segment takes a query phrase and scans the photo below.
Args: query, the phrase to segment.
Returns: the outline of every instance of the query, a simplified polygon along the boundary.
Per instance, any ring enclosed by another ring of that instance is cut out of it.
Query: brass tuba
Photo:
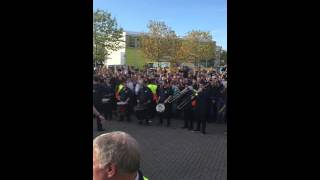
[[[188,95],[182,102],[177,105],[177,109],[179,110],[183,110],[186,106],[188,104],[194,100],[198,95],[201,92],[209,86],[211,84],[207,84],[207,85],[197,91],[198,90],[193,90],[192,88],[192,92],[189,97]]]
[[[171,103],[179,99],[190,90],[187,86],[186,88],[185,88],[181,91],[175,95],[171,97],[171,98],[167,100],[167,103]]]

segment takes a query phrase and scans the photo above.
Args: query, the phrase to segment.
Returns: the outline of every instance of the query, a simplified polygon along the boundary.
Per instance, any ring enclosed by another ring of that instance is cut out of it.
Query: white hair
[[[137,172],[140,167],[140,153],[139,146],[137,142],[133,137],[128,134],[124,132],[118,131],[106,133],[99,136],[94,139],[93,144],[93,149],[98,160],[99,168],[104,168],[110,163],[114,163],[117,167],[120,173],[132,173]]]

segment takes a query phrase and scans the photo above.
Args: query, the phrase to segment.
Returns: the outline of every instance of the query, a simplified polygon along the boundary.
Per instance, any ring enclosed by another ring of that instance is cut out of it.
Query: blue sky
[[[146,32],[149,20],[163,21],[175,31],[177,35],[181,36],[192,30],[197,30],[210,31],[218,45],[222,46],[224,50],[227,49],[227,0],[93,0],[93,4],[94,10],[99,9],[107,10],[109,12],[116,18],[118,23],[124,30],[140,32]]]

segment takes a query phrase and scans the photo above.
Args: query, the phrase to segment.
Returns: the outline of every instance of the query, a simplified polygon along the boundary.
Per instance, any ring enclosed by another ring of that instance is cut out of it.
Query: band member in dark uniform
[[[188,88],[188,91],[181,97],[179,101],[180,101],[179,104],[182,102],[187,100],[188,99],[189,99],[188,103],[184,106],[183,111],[184,126],[181,128],[189,128],[187,129],[192,130],[193,128],[193,115],[192,102],[191,100],[192,96],[194,93],[191,81],[186,81],[185,84],[184,88]]]
[[[178,84],[176,81],[172,81],[170,85],[172,90],[173,90],[173,96],[176,96],[180,91]],[[172,115],[174,118],[178,118],[179,116],[179,111],[177,109],[177,102],[175,101],[171,103],[172,109]]]
[[[161,82],[160,86],[157,90],[157,95],[158,93],[159,97],[157,101],[157,103],[163,103],[165,106],[165,111],[160,113],[159,114],[159,124],[162,125],[163,123],[163,118],[166,118],[167,120],[167,124],[168,128],[170,126],[171,114],[172,108],[171,103],[167,103],[168,100],[172,97],[173,93],[173,91],[168,82],[164,81],[166,82]]]
[[[93,84],[93,104],[97,112],[103,112],[103,103],[102,105],[103,89],[102,84],[100,84],[100,81],[99,77],[94,77]],[[101,121],[103,118],[98,117],[100,116],[95,116],[96,118],[97,126],[97,130],[100,131],[104,131]]]
[[[216,102],[216,110],[217,108],[216,115],[216,122],[219,123],[223,122],[221,110],[223,109],[224,103],[224,94],[223,96],[224,89],[224,85],[217,79],[215,79],[215,83],[216,97],[215,96]]]
[[[223,119],[227,127],[227,87],[226,85],[225,88],[223,92],[224,102],[224,106],[218,111],[221,111]],[[224,132],[226,135],[227,133],[227,128],[226,128]]]
[[[108,79],[107,78],[106,83],[103,88],[103,95],[102,100],[104,112],[105,118],[111,120],[112,118],[112,107],[114,99],[114,90],[111,86],[110,81],[110,79]]]
[[[196,93],[195,95],[197,89],[199,89],[199,85],[196,80],[197,79],[193,79],[192,81],[192,85],[193,95],[194,95],[192,101],[191,100],[192,106],[192,115],[189,119],[189,128],[187,129],[192,130],[194,129],[194,120],[196,112],[196,95],[195,97]]]
[[[153,99],[153,96],[151,90],[148,88],[143,80],[139,80],[139,84],[142,85],[137,94],[137,100],[136,111],[137,119],[139,120],[139,124],[142,124],[142,121],[145,120],[145,124],[148,125],[149,125],[149,120],[151,107],[151,103]]]
[[[207,122],[211,122],[209,123],[213,122],[213,112],[215,105],[215,99],[213,95],[213,81],[211,76],[207,76],[205,81],[206,83],[206,87],[205,87],[208,92],[208,98],[209,100],[208,107],[205,117],[205,121]]]
[[[110,86],[113,92],[116,92],[117,88],[117,87],[119,84],[118,79],[112,76],[110,79]],[[112,106],[111,110],[112,112],[116,112],[116,106],[117,108],[116,102],[116,98],[114,95],[113,98],[111,100],[111,106]],[[113,113],[115,114],[111,114],[113,115],[117,115],[117,113]]]
[[[196,110],[197,118],[197,127],[195,131],[200,131],[200,124],[201,126],[201,130],[202,134],[206,134],[206,116],[208,113],[209,109],[210,97],[209,99],[210,93],[209,88],[206,87],[208,87],[205,81],[201,80],[203,81],[200,81],[200,87],[198,91],[197,102]]]
[[[128,87],[126,83],[122,83],[124,84],[123,88],[119,91],[118,102],[123,102],[126,104],[122,105],[118,105],[121,111],[125,111],[119,114],[120,115],[119,120],[122,121],[124,120],[124,116],[126,116],[126,120],[129,122],[131,121],[130,116],[130,109],[132,105],[132,99],[133,93]]]
[[[156,85],[155,80],[154,78],[150,78],[148,81],[147,86],[151,91],[153,96],[153,98],[150,105],[151,106],[150,113],[150,115],[149,113],[151,119],[155,117],[156,113],[155,106],[156,108],[157,94],[157,83]]]
[[[227,90],[225,86],[221,83],[221,85],[219,89],[219,95],[217,99],[218,99],[218,114],[217,112],[218,119],[217,117],[218,121],[218,122],[225,123],[226,123],[226,106]]]
[[[211,102],[210,103],[210,111],[211,111],[209,119],[211,119],[214,121],[212,122],[217,122],[218,115],[218,110],[217,105],[219,105],[219,103],[218,101],[220,88],[221,88],[216,77],[213,77],[211,83],[210,81],[211,85],[209,89],[210,91],[210,97],[209,97]]]

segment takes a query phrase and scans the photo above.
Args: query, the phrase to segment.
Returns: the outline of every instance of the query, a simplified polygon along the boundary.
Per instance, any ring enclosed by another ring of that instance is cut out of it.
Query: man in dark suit
[[[103,88],[101,83],[100,83],[101,81],[99,77],[94,77],[93,84],[93,104],[97,112],[104,112],[103,109],[102,96],[103,98]],[[102,116],[96,116],[97,126],[97,130],[99,131],[103,131],[101,120],[103,118],[99,118]]]
[[[208,113],[210,104],[210,91],[205,81],[200,81],[200,87],[198,91],[197,102],[196,108],[197,118],[197,127],[195,131],[200,131],[200,126],[202,134],[206,134],[206,117]]]
[[[112,118],[112,109],[114,97],[115,92],[110,83],[110,79],[106,79],[106,81],[104,85],[103,86],[102,99],[103,107],[105,118],[111,120]]]
[[[216,99],[217,115],[217,122],[222,123],[224,122],[224,113],[225,99],[226,95],[225,92],[226,94],[225,88],[221,81],[219,80],[218,79],[216,83],[217,85],[217,92]]]
[[[149,125],[149,119],[151,111],[152,106],[151,105],[152,99],[153,101],[153,96],[151,91],[147,86],[145,81],[143,80],[139,80],[139,85],[140,83],[141,87],[138,92],[137,95],[136,100],[137,98],[137,106],[141,107],[136,113],[137,117],[139,121],[139,124],[142,124],[142,121],[145,120],[145,124],[148,125]]]
[[[157,90],[157,95],[158,93],[159,97],[157,101],[157,103],[164,103],[165,105],[165,111],[160,113],[159,114],[159,120],[160,118],[159,124],[162,125],[163,123],[163,118],[166,118],[167,120],[167,124],[168,128],[170,126],[171,114],[172,108],[171,103],[167,103],[168,98],[171,98],[173,94],[173,90],[172,89],[169,85],[169,82],[161,82],[160,86]]]
[[[192,81],[186,81],[185,83],[185,87],[183,87],[188,89],[186,93],[178,100],[178,107],[180,103],[181,104],[184,104],[184,102],[188,102],[184,105],[183,109],[181,109],[183,112],[184,126],[181,128],[187,128],[190,130],[194,129],[193,128],[193,121],[194,115],[193,110],[192,103],[191,99],[193,94],[194,94],[193,86],[192,85]]]
[[[125,116],[126,116],[126,120],[129,122],[131,121],[130,116],[130,110],[132,103],[133,92],[129,89],[126,83],[124,83],[124,87],[120,90],[119,95],[119,102],[125,102],[126,104],[118,108],[123,108],[122,110],[125,112],[120,113],[120,121],[123,121],[124,117]]]

